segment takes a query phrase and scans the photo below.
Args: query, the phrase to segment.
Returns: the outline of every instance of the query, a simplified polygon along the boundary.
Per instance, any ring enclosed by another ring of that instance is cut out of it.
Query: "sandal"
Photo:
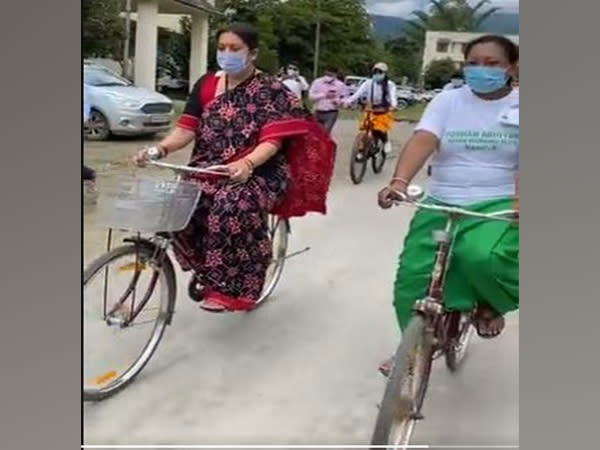
[[[212,291],[205,294],[203,299],[200,303],[200,308],[210,312],[220,313],[227,311],[248,311],[253,309],[257,306],[255,302],[244,298],[235,299],[217,292]]]
[[[481,338],[488,339],[494,338],[500,335],[504,329],[505,325],[505,320],[503,316],[487,306],[480,306],[476,311],[474,323],[477,333]]]

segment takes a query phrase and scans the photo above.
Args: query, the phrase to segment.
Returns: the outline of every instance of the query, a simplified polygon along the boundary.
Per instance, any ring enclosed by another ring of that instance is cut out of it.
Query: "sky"
[[[371,14],[405,17],[411,14],[411,12],[418,9],[420,10],[425,8],[429,4],[429,0],[366,0],[367,8]],[[491,6],[499,6],[507,12],[518,12],[519,0],[491,0]],[[470,3],[477,4],[476,0],[468,2]]]

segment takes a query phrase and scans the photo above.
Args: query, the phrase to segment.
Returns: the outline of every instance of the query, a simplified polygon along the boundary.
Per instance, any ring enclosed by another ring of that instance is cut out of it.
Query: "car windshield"
[[[130,86],[133,84],[131,82],[114,74],[104,70],[98,69],[88,69],[90,68],[84,70],[84,83],[93,86],[101,87],[120,86]]]

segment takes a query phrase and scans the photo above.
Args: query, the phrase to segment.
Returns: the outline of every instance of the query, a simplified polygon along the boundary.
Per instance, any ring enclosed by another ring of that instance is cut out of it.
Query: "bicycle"
[[[199,185],[183,179],[182,174],[210,174],[214,176],[227,176],[221,167],[201,169],[148,160],[148,165],[174,171],[177,175],[174,181],[139,178],[121,183],[112,189],[104,189],[99,208],[103,224],[108,226],[106,252],[91,262],[83,273],[84,307],[101,295],[101,309],[94,314],[95,321],[84,327],[84,353],[97,357],[87,368],[93,375],[83,377],[83,401],[98,401],[108,398],[128,386],[144,368],[153,355],[163,336],[166,327],[172,324],[175,307],[177,287],[175,267],[168,253],[176,244],[175,233],[187,226],[198,204],[201,194]],[[85,333],[108,334],[123,333],[129,329],[133,335],[143,325],[154,325],[143,346],[120,343],[119,350],[122,354],[131,349],[132,357],[120,357],[105,367],[98,367],[98,361],[104,359],[85,346]],[[289,220],[267,215],[267,221],[273,249],[273,257],[269,267],[261,296],[257,301],[257,307],[266,302],[275,289],[282,275],[285,260],[293,256],[287,254],[288,239],[291,229]],[[113,248],[113,233],[116,229],[134,234],[123,238],[124,244]],[[114,304],[109,306],[109,292],[113,286],[117,288]],[[199,280],[210,278],[209,274],[201,274],[192,272],[192,276]],[[126,273],[124,280],[109,280],[109,275],[117,276]],[[116,271],[111,271],[108,266],[116,263]],[[92,292],[86,300],[85,289]],[[148,282],[143,288],[142,280]]]
[[[364,110],[366,113],[363,123],[363,128],[356,137],[351,151],[350,170],[350,175],[353,182],[356,185],[361,183],[365,175],[368,161],[371,160],[372,171],[377,174],[382,171],[386,160],[386,155],[384,151],[384,143],[373,132],[372,116],[374,113],[372,107],[368,106]]]
[[[413,308],[415,313],[402,336],[402,340],[392,359],[392,365],[380,406],[371,442],[373,446],[390,446],[396,448],[408,445],[416,423],[424,418],[421,411],[427,389],[433,361],[444,355],[447,368],[452,372],[456,372],[464,361],[474,329],[474,311],[468,312],[451,311],[444,308],[443,291],[446,272],[449,266],[453,239],[451,233],[455,221],[461,217],[472,217],[487,220],[499,220],[518,223],[518,213],[512,209],[488,214],[478,213],[459,208],[423,203],[419,202],[424,196],[424,190],[418,186],[412,185],[407,190],[407,194],[396,193],[402,200],[401,204],[423,209],[445,213],[447,217],[445,229],[435,231],[433,237],[437,244],[436,256],[426,297],[417,301]]]

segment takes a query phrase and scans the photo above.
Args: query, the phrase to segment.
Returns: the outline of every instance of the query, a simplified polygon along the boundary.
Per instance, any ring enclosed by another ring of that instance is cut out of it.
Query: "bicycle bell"
[[[406,194],[409,199],[413,201],[417,201],[421,199],[422,198],[424,194],[424,190],[419,186],[415,185],[409,185],[406,190]]]

